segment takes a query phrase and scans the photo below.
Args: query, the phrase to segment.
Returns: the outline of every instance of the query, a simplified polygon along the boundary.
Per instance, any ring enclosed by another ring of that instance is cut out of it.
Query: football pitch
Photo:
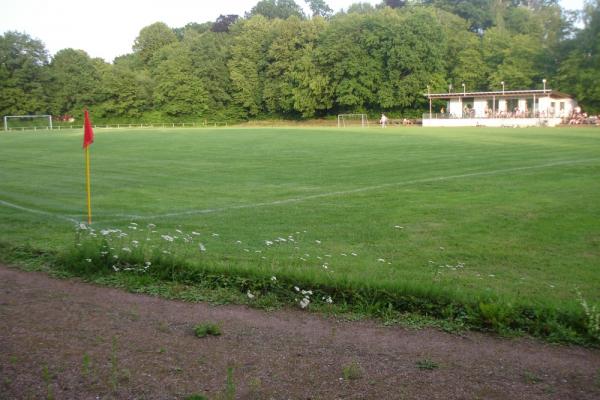
[[[441,291],[461,299],[492,297],[510,303],[540,304],[545,307],[578,308],[577,290],[591,302],[600,302],[600,132],[597,128],[459,129],[394,128],[384,129],[253,128],[181,129],[98,129],[91,150],[93,227],[98,231],[115,228],[144,241],[151,232],[164,247],[192,263],[224,270],[248,270],[305,285],[311,282],[424,294]],[[0,133],[0,242],[58,251],[73,245],[76,224],[86,220],[84,165],[81,131]]]

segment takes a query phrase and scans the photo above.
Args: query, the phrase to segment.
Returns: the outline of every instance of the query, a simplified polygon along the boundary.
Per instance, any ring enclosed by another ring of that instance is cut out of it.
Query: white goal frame
[[[9,130],[8,123],[9,119],[14,118],[14,119],[19,118],[19,119],[26,118],[32,118],[30,119],[39,118],[44,118],[48,120],[48,125],[44,128],[47,129],[51,130],[53,129],[52,120],[52,115],[20,115],[15,116],[4,116],[4,130],[7,131]],[[36,125],[32,128],[37,131],[37,129]],[[25,130],[25,128],[22,129]]]
[[[349,120],[356,120],[356,121],[360,120],[360,126],[364,128],[369,126],[369,122],[367,116],[367,114],[339,114],[338,117],[338,128],[342,127],[346,127],[346,121]]]

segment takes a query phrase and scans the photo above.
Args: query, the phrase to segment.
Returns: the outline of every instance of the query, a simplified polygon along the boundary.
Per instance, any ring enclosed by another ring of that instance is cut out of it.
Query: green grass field
[[[600,302],[600,130],[594,128],[498,129],[441,129],[407,128],[373,129],[231,128],[227,129],[121,130],[97,130],[91,153],[94,229],[116,228],[145,239],[147,223],[157,224],[152,239],[193,264],[230,272],[246,270],[304,285],[316,284],[422,294],[441,293],[463,301],[490,297],[509,304],[541,305],[546,308],[571,309],[578,307],[577,289],[591,302]],[[15,245],[27,243],[36,248],[60,251],[73,245],[75,221],[85,221],[84,165],[81,131],[53,133],[0,133],[0,241]],[[161,240],[160,235],[179,236],[173,243]],[[179,240],[194,232],[193,241]],[[207,251],[198,251],[200,242]]]

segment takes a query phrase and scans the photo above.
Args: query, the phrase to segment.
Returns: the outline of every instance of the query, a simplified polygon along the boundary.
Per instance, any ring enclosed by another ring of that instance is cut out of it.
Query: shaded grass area
[[[299,129],[225,129],[194,131],[99,131],[93,149],[95,229],[119,229],[127,234],[110,254],[127,260],[122,247],[132,247],[131,241],[154,240],[132,264],[151,262],[149,287],[156,282],[176,282],[216,289],[230,287],[243,296],[250,292],[288,304],[299,304],[303,297],[293,291],[294,286],[317,293],[312,299],[332,297],[336,306],[394,321],[399,313],[415,312],[482,329],[530,333],[555,340],[586,341],[586,318],[577,299],[577,289],[593,304],[600,300],[598,269],[600,262],[600,139],[596,129],[442,130],[411,129],[367,130]],[[84,200],[80,135],[14,134],[3,137],[0,200],[15,206],[0,206],[0,239],[13,248],[28,243],[31,248],[55,253],[62,265],[74,265],[101,251],[101,242],[90,244],[89,251],[73,254],[73,221],[81,220]],[[79,271],[85,275],[103,273],[108,281],[118,276],[104,260],[99,270]],[[187,243],[177,231],[200,234]],[[149,238],[147,223],[159,225]],[[180,236],[170,243],[160,235]],[[135,285],[142,289],[144,280],[138,276]],[[277,286],[269,280],[276,275]]]

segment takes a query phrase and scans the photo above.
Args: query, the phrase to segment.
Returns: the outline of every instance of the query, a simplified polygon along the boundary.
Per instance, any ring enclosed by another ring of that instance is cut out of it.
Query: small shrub
[[[204,324],[199,324],[194,327],[194,332],[196,337],[201,338],[203,338],[209,335],[216,336],[222,335],[221,334],[221,329],[219,325],[212,323],[202,323]]]
[[[188,396],[183,399],[185,400],[208,400],[208,398],[202,395],[197,394],[193,394],[193,395]]]
[[[343,379],[348,380],[354,380],[358,379],[362,377],[363,372],[358,362],[354,361],[353,362],[349,364],[342,367],[342,375]]]

